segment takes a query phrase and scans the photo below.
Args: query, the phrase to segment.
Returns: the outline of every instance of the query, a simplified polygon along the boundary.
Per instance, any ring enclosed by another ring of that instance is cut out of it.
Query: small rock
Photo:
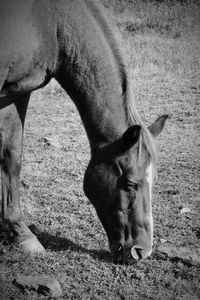
[[[191,209],[187,207],[183,207],[180,211],[181,214],[188,213],[192,212],[191,211]]]
[[[44,143],[48,146],[52,146],[56,148],[60,148],[60,144],[59,143],[55,138],[47,137],[42,137],[39,141],[43,142]]]
[[[49,276],[29,276],[17,275],[16,279],[14,279],[13,284],[22,289],[29,289],[34,290],[41,294],[46,295],[50,295],[54,297],[58,297],[61,296],[62,292],[62,290],[59,283],[56,279]]]
[[[166,239],[162,238],[160,238],[160,242],[162,243],[166,243]]]

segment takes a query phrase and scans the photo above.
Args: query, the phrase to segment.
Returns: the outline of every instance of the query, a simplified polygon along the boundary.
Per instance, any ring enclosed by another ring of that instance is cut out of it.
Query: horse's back
[[[98,1],[88,0],[17,0],[0,0],[0,98],[15,93],[29,92],[42,86],[52,77],[58,78],[58,73],[59,65],[63,63],[62,69],[69,69],[69,64],[74,65],[75,59],[77,67],[79,73],[86,66],[96,64],[101,71],[97,74],[103,73],[112,75],[114,69],[108,70],[107,64],[107,60],[115,60],[109,38],[106,24],[103,20],[100,6]],[[84,70],[87,74],[91,71]],[[74,76],[74,69],[71,75]],[[107,79],[105,83],[107,86]]]
[[[31,90],[42,84],[46,77],[47,70],[51,70],[55,64],[56,40],[56,33],[54,16],[53,1],[19,0],[20,1],[11,0],[1,0],[0,3],[0,94],[8,94],[16,89],[24,89]],[[1,90],[3,86],[3,91]]]

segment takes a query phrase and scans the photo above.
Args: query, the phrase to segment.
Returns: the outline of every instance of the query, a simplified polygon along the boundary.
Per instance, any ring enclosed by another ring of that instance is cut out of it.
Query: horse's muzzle
[[[111,249],[111,250],[113,257],[113,262],[116,263],[122,264],[123,263],[133,263],[138,261],[143,260],[149,256],[150,256],[151,252],[152,251],[145,251],[142,247],[138,246],[135,245],[130,248],[126,248],[121,245],[118,245],[118,247],[115,247]]]

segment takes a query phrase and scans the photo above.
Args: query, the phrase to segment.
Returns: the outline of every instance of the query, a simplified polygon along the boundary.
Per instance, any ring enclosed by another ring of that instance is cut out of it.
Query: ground
[[[91,155],[86,135],[79,116],[73,103],[54,80],[46,87],[33,93],[28,111],[25,129],[23,163],[20,186],[20,190],[24,219],[46,247],[46,254],[32,257],[23,253],[2,233],[0,241],[0,283],[1,299],[51,299],[27,290],[21,291],[11,283],[17,274],[26,275],[38,275],[42,274],[54,276],[59,280],[64,295],[58,299],[108,299],[161,300],[176,299],[195,300],[200,299],[200,222],[199,218],[200,208],[199,196],[200,188],[199,182],[200,160],[199,148],[200,144],[200,124],[199,120],[200,102],[200,7],[197,1],[143,1],[135,0],[113,1],[104,0],[103,2],[119,32],[132,81],[132,86],[140,115],[147,126],[163,113],[167,113],[170,117],[162,134],[156,142],[158,151],[158,179],[153,191],[154,247],[152,256],[145,261],[129,265],[116,265],[112,263],[106,236],[92,206],[84,195],[82,187],[84,171]]]

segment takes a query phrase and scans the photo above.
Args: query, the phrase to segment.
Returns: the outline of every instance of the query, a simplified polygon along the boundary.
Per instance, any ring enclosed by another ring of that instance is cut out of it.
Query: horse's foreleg
[[[10,106],[9,110],[4,118],[3,127],[3,131],[1,131],[1,141],[0,145],[1,155],[1,164],[2,186],[2,222],[8,226],[14,235],[16,240],[25,251],[36,252],[44,251],[44,249],[35,236],[28,228],[22,219],[19,196],[19,178],[21,167],[22,143],[23,129],[26,112],[30,94],[27,94],[16,100],[15,103]]]

